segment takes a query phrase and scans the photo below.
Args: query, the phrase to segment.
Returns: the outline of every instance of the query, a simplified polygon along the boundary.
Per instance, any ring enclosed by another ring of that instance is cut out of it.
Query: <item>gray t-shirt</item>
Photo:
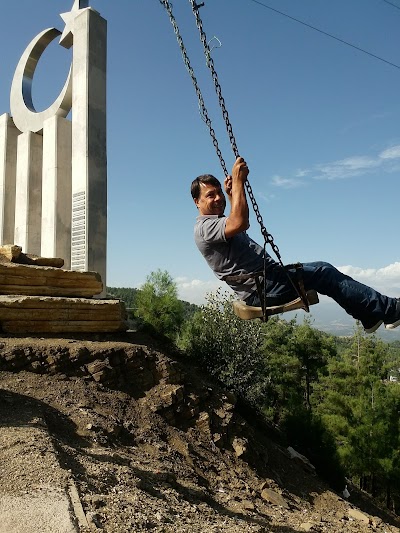
[[[264,253],[263,248],[250,238],[245,231],[227,239],[225,235],[226,216],[210,215],[200,215],[197,218],[194,230],[194,236],[197,247],[219,280],[225,276],[230,275],[248,274],[262,271],[264,267]],[[241,282],[229,282],[229,284],[240,299],[245,300],[255,292],[256,288],[254,280],[248,280]],[[275,263],[267,253],[268,263]]]

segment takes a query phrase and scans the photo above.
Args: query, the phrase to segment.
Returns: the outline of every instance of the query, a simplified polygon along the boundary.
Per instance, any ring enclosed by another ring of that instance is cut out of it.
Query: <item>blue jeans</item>
[[[380,320],[387,322],[392,322],[398,319],[398,300],[384,295],[342,273],[329,263],[323,262],[303,263],[302,275],[305,291],[314,290],[321,294],[329,296],[339,304],[348,314],[361,321],[364,327],[370,327]],[[279,264],[267,270],[266,290],[267,294],[266,303],[267,307],[286,303],[297,297],[297,295]],[[260,300],[256,292],[245,302],[249,305],[260,306]],[[295,268],[288,271],[290,277],[295,278],[296,274]]]

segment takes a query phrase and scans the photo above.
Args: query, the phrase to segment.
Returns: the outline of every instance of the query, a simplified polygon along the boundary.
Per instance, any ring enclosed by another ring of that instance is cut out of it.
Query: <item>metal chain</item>
[[[228,135],[235,157],[239,157],[239,153],[229,116],[222,93],[222,89],[218,79],[218,76],[216,71],[205,31],[204,32],[202,21],[198,10],[205,4],[198,5],[195,0],[189,0],[196,20],[196,24],[198,29],[206,58],[206,63],[211,73],[220,106]],[[263,221],[257,202],[253,193],[252,188],[248,180],[247,180],[245,184],[248,194],[265,242],[269,244],[282,266],[283,265],[278,246],[274,242],[273,236],[269,233],[264,225]]]
[[[191,78],[197,97],[201,115],[209,130],[210,135],[225,176],[229,174],[221,151],[219,147],[218,141],[206,108],[203,97],[192,67],[182,38],[176,21],[172,11],[172,4],[167,0],[159,0],[162,5],[164,6],[167,11],[177,39],[185,66]]]
[[[228,170],[218,143],[204,100],[188,55],[177,23],[172,10],[172,6],[169,0],[159,0],[168,13],[175,34],[177,39],[185,66],[191,78],[197,97],[201,115],[209,130],[210,135],[225,176],[228,175]],[[196,23],[200,33],[207,60],[207,66],[210,68],[215,87],[230,141],[235,157],[239,157],[239,154],[229,117],[222,94],[222,89],[220,85],[205,33],[203,29],[202,22],[198,12],[200,6],[196,4],[193,0],[189,0],[196,18]],[[279,261],[281,262],[281,258],[279,250],[272,237],[265,228],[261,214],[250,184],[247,180],[245,185],[264,239],[272,248]]]

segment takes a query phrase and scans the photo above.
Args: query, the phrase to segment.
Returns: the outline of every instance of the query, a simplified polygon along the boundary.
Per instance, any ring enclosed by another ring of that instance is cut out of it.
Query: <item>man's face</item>
[[[225,197],[220,187],[215,186],[210,184],[206,184],[200,183],[200,194],[199,198],[195,200],[196,206],[198,207],[200,215],[222,215],[225,209],[226,203]]]

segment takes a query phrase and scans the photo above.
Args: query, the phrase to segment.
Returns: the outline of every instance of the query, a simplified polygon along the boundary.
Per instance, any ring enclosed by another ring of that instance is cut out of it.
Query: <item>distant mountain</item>
[[[310,314],[308,315],[302,311],[287,313],[282,316],[286,319],[290,319],[296,317],[297,322],[302,322],[305,316],[309,316],[312,321],[312,325],[319,330],[329,333],[336,336],[349,336],[353,335],[356,321],[333,301],[322,297],[319,304],[315,305],[310,308]],[[374,333],[385,342],[389,342],[400,341],[400,327],[395,330],[387,330],[382,326]]]

